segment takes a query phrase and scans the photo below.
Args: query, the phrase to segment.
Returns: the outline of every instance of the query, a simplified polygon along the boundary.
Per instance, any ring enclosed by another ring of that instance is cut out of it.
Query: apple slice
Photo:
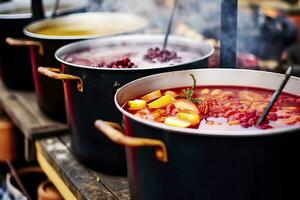
[[[165,107],[170,104],[174,102],[175,100],[175,98],[173,96],[169,95],[165,95],[148,104],[150,108],[156,109]]]
[[[297,118],[295,117],[290,117],[292,118],[283,119],[279,119],[275,122],[281,124],[286,124],[291,125],[296,123],[297,122]]]
[[[231,120],[233,121],[228,121],[228,125],[232,126],[237,125],[241,124],[240,123],[240,120]]]
[[[177,97],[178,95],[176,92],[168,90],[169,91],[167,91],[163,94],[168,95],[170,95],[174,97]]]
[[[178,99],[173,103],[175,107],[181,111],[189,111],[194,113],[199,114],[199,111],[197,107],[194,103],[189,100],[185,99]]]
[[[209,93],[211,91],[207,88],[206,88],[201,91],[201,95],[205,95]]]
[[[201,119],[200,115],[199,114],[191,113],[179,112],[177,115],[177,117],[183,120],[184,120],[188,121],[192,123],[192,125],[195,125],[199,123]]]
[[[177,117],[167,117],[164,122],[166,125],[170,125],[171,126],[185,128],[190,126],[193,124],[189,121],[183,120]]]
[[[145,95],[141,97],[141,99],[147,102],[149,102],[156,99],[161,97],[162,95],[161,96],[161,91],[159,90],[155,90],[157,91],[154,91]]]
[[[217,96],[218,95],[223,91],[219,89],[215,89],[213,90],[212,90],[210,94],[212,95],[210,96]]]
[[[129,106],[129,110],[140,110],[144,108],[145,108],[146,104],[146,101],[138,99],[135,100],[129,101],[128,102]]]
[[[263,96],[259,94],[254,92],[248,91],[244,90],[246,91],[240,91],[238,94],[241,99],[251,101],[264,101],[264,97]]]
[[[293,106],[289,106],[287,107],[282,107],[281,109],[288,112],[292,112],[296,110],[298,108]]]

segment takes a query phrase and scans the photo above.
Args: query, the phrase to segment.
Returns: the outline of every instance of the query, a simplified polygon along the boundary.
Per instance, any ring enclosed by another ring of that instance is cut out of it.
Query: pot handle
[[[112,141],[118,144],[131,147],[155,147],[156,149],[156,158],[160,161],[165,163],[169,161],[168,160],[166,145],[161,141],[156,139],[141,138],[131,137],[125,135],[121,132],[122,128],[119,124],[112,122],[106,122],[99,119],[94,122],[96,128],[102,133],[106,136]]]
[[[41,43],[41,42],[29,40],[23,39],[17,39],[9,37],[6,38],[6,43],[10,45],[11,46],[36,46],[38,47],[38,51],[40,55],[43,55],[44,53],[44,49]]]
[[[61,73],[61,70],[57,68],[39,67],[38,70],[38,72],[50,78],[60,80],[76,80],[77,82],[77,88],[79,92],[83,92],[83,82],[81,78],[77,76],[66,74]]]

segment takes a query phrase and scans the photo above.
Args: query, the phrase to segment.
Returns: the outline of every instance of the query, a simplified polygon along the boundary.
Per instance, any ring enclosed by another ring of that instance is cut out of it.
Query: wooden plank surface
[[[60,134],[66,132],[68,129],[67,125],[50,119],[47,117],[39,110],[34,92],[18,91],[14,91],[7,89],[0,81],[0,103],[5,111],[9,116],[17,127],[23,132],[26,138],[32,139],[36,139],[51,136],[54,134]]]
[[[115,199],[126,200],[130,199],[127,177],[122,177],[107,175],[93,171],[80,164],[72,154],[70,148],[70,136],[55,137],[36,141],[37,155],[43,158],[42,159],[38,158],[39,163],[45,172],[49,177],[56,186],[60,192],[67,191],[65,187],[78,199],[89,200]],[[54,171],[57,176],[53,175],[53,171]],[[65,184],[58,184],[62,181]],[[63,195],[67,196],[68,191]]]

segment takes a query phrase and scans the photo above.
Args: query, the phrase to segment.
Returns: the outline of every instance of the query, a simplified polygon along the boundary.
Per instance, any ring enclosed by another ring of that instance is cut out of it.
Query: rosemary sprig
[[[196,98],[193,98],[194,90],[196,86],[196,81],[197,81],[194,75],[195,74],[189,74],[191,77],[193,81],[193,84],[191,88],[186,89],[182,90],[183,94],[178,97],[184,98],[191,101],[195,103],[197,103],[201,102],[201,100]]]

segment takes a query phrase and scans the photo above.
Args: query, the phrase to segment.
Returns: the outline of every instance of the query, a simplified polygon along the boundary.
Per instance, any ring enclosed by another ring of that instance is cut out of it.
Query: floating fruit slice
[[[178,95],[176,92],[172,91],[167,91],[163,94],[168,95],[170,95],[174,97],[177,97]]]
[[[161,91],[159,90],[155,90],[157,91],[154,91],[145,95],[142,97],[140,98],[143,100],[147,102],[149,102],[156,99],[161,97],[162,95],[161,96]]]
[[[232,126],[235,125],[239,125],[240,123],[240,121],[238,120],[231,120],[233,121],[229,121],[228,124],[228,125]]]
[[[266,102],[253,102],[251,106],[251,109],[262,111],[265,109],[268,103]]]
[[[290,117],[292,118],[283,119],[279,119],[275,122],[281,124],[286,124],[291,125],[296,123],[297,122],[297,118],[295,117]]]
[[[261,95],[257,93],[249,91],[240,91],[238,94],[240,98],[244,100],[255,101],[264,101],[264,97]]]
[[[183,120],[184,120],[188,121],[192,123],[192,125],[195,125],[199,123],[201,119],[200,115],[192,113],[179,112],[177,115],[177,117]]]
[[[161,109],[158,109],[153,112],[152,113],[153,118],[155,119],[160,117],[161,115]]]
[[[158,108],[162,108],[167,106],[168,105],[174,102],[175,102],[176,99],[173,96],[169,95],[165,95],[148,104],[150,108],[154,108],[154,109]]]
[[[207,88],[206,88],[202,90],[201,93],[203,95],[207,94],[211,91]]]
[[[214,91],[213,89],[211,93],[209,93],[213,96],[216,96],[220,94],[222,91],[223,90],[218,89],[214,89]]]
[[[179,99],[174,102],[174,106],[181,111],[190,111],[194,113],[199,114],[199,111],[196,105],[192,102],[186,99]]]
[[[131,110],[140,110],[144,108],[145,108],[146,104],[146,101],[137,99],[136,100],[128,101],[130,111]]]
[[[179,117],[166,117],[164,123],[171,126],[172,126],[184,128],[191,126],[193,124],[189,121],[184,120],[177,118]]]
[[[215,121],[209,120],[207,122],[206,120],[206,125],[215,125],[217,123]]]
[[[298,107],[290,106],[288,107],[282,107],[281,109],[288,112],[292,112],[296,110],[297,108]]]

